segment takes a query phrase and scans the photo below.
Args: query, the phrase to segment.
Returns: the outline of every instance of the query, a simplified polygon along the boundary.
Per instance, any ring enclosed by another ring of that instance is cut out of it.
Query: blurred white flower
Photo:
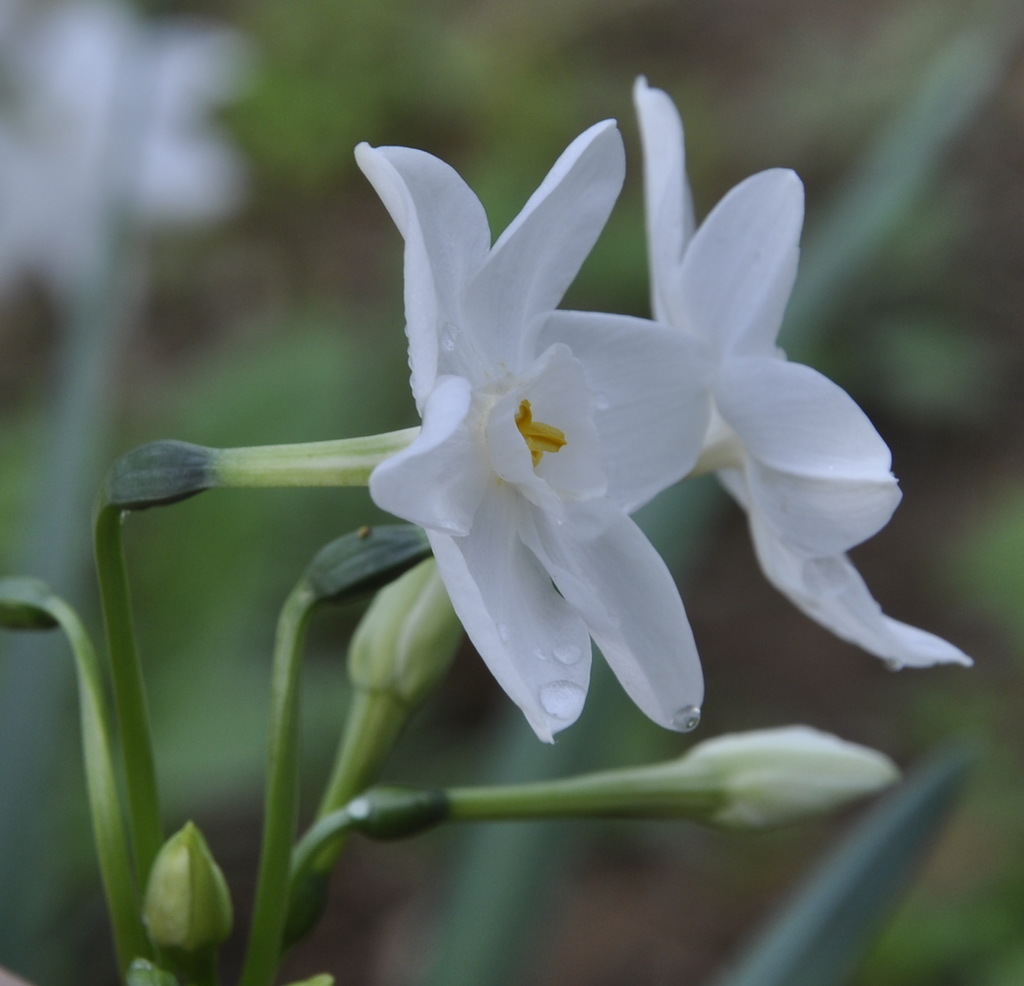
[[[110,0],[72,0],[51,4],[7,3],[0,10],[0,284],[32,271],[62,295],[75,288],[105,251],[112,221],[156,225],[216,219],[237,204],[244,186],[241,161],[210,120],[211,111],[231,97],[239,85],[247,53],[239,36],[228,30],[183,20],[144,23],[127,6]]]
[[[627,515],[694,466],[708,422],[703,363],[697,341],[668,327],[623,316],[553,311],[604,226],[623,181],[624,157],[619,133],[610,121],[590,128],[571,145],[493,248],[486,218],[478,198],[449,166],[428,154],[403,147],[357,147],[357,159],[405,238],[405,299],[413,393],[424,425],[413,445],[382,463],[370,478],[370,492],[380,506],[425,528],[454,608],[482,658],[543,740],[572,723],[581,712],[588,684],[592,636],[626,690],[646,715],[668,728],[691,729],[697,724],[703,687],[694,641],[673,579],[655,550]]]
[[[682,123],[670,97],[638,78],[634,91],[644,151],[646,213],[654,314],[658,320],[699,335],[710,350],[712,411],[699,471],[715,470],[725,487],[747,512],[755,549],[765,576],[800,609],[836,634],[885,659],[893,667],[972,662],[959,649],[933,635],[885,616],[845,553],[886,525],[900,498],[888,448],[859,407],[843,390],[810,367],[788,361],[775,342],[796,274],[803,213],[803,186],[793,171],[774,169],[752,176],[730,191],[696,230],[686,174]]]

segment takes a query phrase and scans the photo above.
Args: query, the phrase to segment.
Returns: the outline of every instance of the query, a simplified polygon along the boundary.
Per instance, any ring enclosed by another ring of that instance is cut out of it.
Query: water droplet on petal
[[[450,323],[445,323],[442,329],[441,338],[441,344],[444,350],[448,352],[453,352],[456,348],[456,343],[455,338],[456,330],[455,326]]]
[[[601,411],[607,410],[610,406],[610,400],[606,394],[598,393],[593,396],[593,404],[595,409]]]
[[[574,644],[561,644],[554,648],[552,653],[556,660],[565,665],[572,665],[578,663],[583,656],[583,652],[581,648]]]
[[[535,658],[541,661],[548,661],[548,656],[541,648],[536,648],[533,653]]]
[[[539,695],[541,704],[545,712],[554,718],[566,720],[574,719],[579,713],[585,698],[585,691],[581,686],[565,679],[546,683],[541,689]]]
[[[887,669],[894,672],[902,670],[905,664],[899,660],[894,658],[892,659],[886,659],[884,662]]]
[[[496,628],[500,640],[507,643],[511,637],[511,632],[509,626],[504,623],[499,623]]]
[[[701,709],[695,706],[689,706],[680,710],[672,717],[671,724],[674,729],[681,732],[689,732],[694,730],[699,724],[701,720]]]

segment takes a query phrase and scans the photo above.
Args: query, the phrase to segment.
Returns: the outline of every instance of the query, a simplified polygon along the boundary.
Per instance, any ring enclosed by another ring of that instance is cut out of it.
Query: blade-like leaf
[[[873,941],[949,815],[973,759],[964,749],[956,749],[935,757],[875,809],[822,864],[785,910],[758,936],[737,963],[715,986],[837,986],[843,984]]]

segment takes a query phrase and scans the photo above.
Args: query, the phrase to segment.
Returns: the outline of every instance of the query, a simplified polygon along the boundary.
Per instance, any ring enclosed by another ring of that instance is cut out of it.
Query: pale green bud
[[[898,770],[885,755],[802,725],[722,736],[702,742],[677,759],[663,763],[584,774],[555,781],[497,787],[455,788],[445,791],[448,818],[455,821],[572,817],[678,817],[723,827],[758,828],[777,825],[825,811],[883,788],[898,779]],[[405,818],[415,819],[419,804],[416,792],[390,791],[382,804],[381,818],[393,826]],[[352,803],[367,802],[366,820],[374,822],[372,790]]]
[[[334,986],[335,980],[333,976],[329,974],[324,973],[315,975],[309,979],[289,984],[289,986]]]
[[[378,593],[357,628],[350,647],[349,674],[352,681],[359,688],[393,694],[407,705],[415,705],[424,698],[447,670],[460,640],[462,630],[437,571],[436,563],[431,557],[411,569]]]
[[[190,953],[219,944],[229,935],[232,925],[232,908],[229,891],[222,872],[214,860],[204,837],[193,823],[189,822],[164,844],[153,863],[146,890],[143,913],[152,941],[159,947]]]
[[[768,827],[826,811],[889,786],[899,778],[898,767],[882,753],[806,726],[792,726],[719,736],[698,744],[679,762],[689,778],[699,779],[725,797],[707,820],[726,827]]]

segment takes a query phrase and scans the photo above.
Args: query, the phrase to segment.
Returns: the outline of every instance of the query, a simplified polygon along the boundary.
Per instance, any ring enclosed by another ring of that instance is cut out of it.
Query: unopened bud
[[[694,746],[680,762],[690,777],[699,778],[725,797],[707,821],[727,827],[768,827],[826,811],[885,788],[899,779],[898,767],[882,753],[806,726],[792,726],[719,736]]]
[[[214,860],[205,839],[193,823],[189,822],[163,845],[153,864],[146,891],[143,912],[151,939],[160,948],[175,949],[190,953],[219,944],[229,935],[232,925],[232,907],[228,888],[222,872]]]
[[[667,817],[684,818],[722,827],[759,828],[778,825],[827,810],[886,787],[898,778],[898,768],[883,754],[801,725],[722,736],[700,743],[679,758],[663,763],[584,774],[555,781],[485,788],[455,788],[445,791],[451,820],[497,820],[563,817]]]
[[[462,630],[437,571],[436,564],[431,557],[417,565],[378,593],[356,630],[350,647],[349,674],[354,684],[363,689],[390,692],[408,705],[414,705],[425,697],[449,667],[460,639]]]

